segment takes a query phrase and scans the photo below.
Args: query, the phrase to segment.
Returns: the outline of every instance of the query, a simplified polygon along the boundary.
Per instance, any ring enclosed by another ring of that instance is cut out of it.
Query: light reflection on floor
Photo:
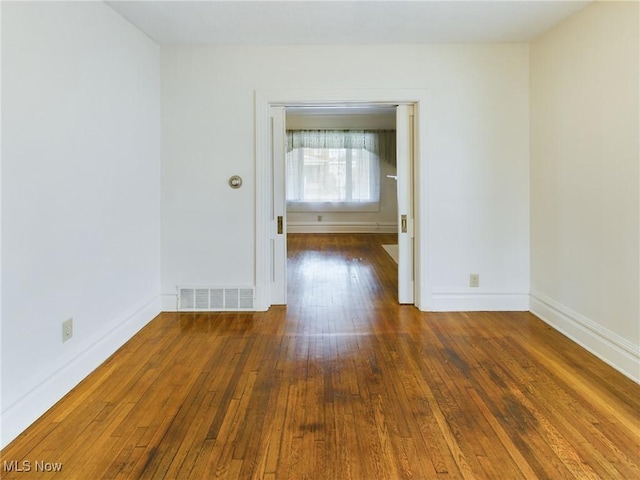
[[[309,306],[308,302],[312,301],[314,306],[327,306],[344,308],[351,305],[356,301],[361,305],[364,300],[372,304],[375,300],[375,295],[380,289],[374,266],[360,258],[346,258],[340,255],[327,256],[316,252],[304,252],[299,259],[294,271],[290,277],[290,305],[297,300],[304,301]]]
[[[374,238],[359,244],[328,248],[304,248],[290,252],[288,264],[288,295],[287,314],[288,322],[286,330],[297,335],[318,336],[366,335],[373,332],[388,329],[390,320],[402,318],[401,312],[405,307],[397,304],[397,265],[382,248],[383,240]]]

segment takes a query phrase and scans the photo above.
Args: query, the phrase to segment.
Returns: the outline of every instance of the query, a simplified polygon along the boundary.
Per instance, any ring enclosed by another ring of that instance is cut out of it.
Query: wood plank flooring
[[[425,313],[396,303],[396,266],[380,245],[394,242],[394,235],[290,235],[288,239],[290,302],[288,307],[274,307],[266,313],[162,313],[2,452],[2,479],[216,479],[518,479],[640,479],[640,387],[527,313]],[[62,472],[35,472],[35,461],[62,463]],[[10,471],[11,461],[31,461],[31,472]]]

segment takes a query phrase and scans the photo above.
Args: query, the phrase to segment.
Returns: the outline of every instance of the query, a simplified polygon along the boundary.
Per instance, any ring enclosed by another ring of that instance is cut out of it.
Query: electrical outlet
[[[470,274],[470,287],[479,287],[479,274]]]
[[[322,215],[318,215],[317,217],[317,221],[320,222],[323,220],[323,216]]]
[[[71,318],[62,323],[62,341],[64,342],[70,339],[73,335],[73,319]]]

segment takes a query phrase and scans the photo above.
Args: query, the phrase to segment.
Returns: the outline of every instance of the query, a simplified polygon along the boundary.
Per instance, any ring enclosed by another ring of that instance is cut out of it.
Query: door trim
[[[255,175],[255,264],[256,310],[266,311],[271,305],[270,294],[271,255],[270,248],[270,217],[273,192],[272,178],[270,111],[270,106],[317,106],[367,104],[413,104],[416,123],[416,146],[414,160],[415,248],[414,252],[415,288],[414,302],[416,307],[427,312],[430,304],[429,271],[429,257],[426,246],[430,246],[427,208],[423,208],[427,202],[428,140],[427,122],[429,91],[425,89],[407,90],[375,90],[359,89],[357,90],[259,90],[255,92],[255,152],[256,158]]]

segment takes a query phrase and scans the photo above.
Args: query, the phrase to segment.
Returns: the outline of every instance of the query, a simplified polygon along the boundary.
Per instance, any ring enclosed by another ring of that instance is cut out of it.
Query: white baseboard
[[[160,299],[161,297],[161,308],[163,312],[178,312],[178,294],[161,294]]]
[[[605,328],[596,322],[578,313],[542,293],[531,293],[530,311],[542,320],[623,374],[637,383],[640,383],[640,347],[634,344]]]
[[[479,293],[457,292],[432,292],[427,307],[429,311],[440,312],[467,311],[529,311],[529,295],[520,293]]]
[[[302,222],[287,222],[287,229],[288,233],[397,233],[397,224],[393,222]]]
[[[132,313],[120,318],[115,319],[85,342],[86,344],[75,349],[75,356],[63,358],[49,366],[36,378],[30,379],[24,383],[16,394],[11,396],[16,400],[10,402],[2,414],[0,449],[4,447],[15,438],[108,358],[142,328],[161,312],[160,296],[153,299],[133,309]]]

